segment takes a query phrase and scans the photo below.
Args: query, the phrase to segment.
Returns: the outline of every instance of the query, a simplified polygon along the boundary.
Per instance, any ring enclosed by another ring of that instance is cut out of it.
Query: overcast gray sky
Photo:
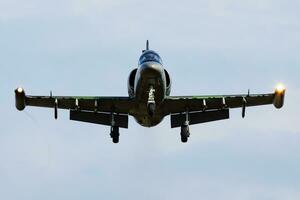
[[[0,0],[0,88],[1,92],[0,107],[0,199],[14,200],[91,199],[224,199],[232,200],[249,199],[295,200],[300,198],[300,127],[299,122],[300,76],[300,0],[247,0],[243,1],[229,0],[180,1],[94,0],[26,0]],[[234,94],[247,92],[248,87],[254,93],[272,92],[277,82],[284,82],[287,87],[285,106],[280,110],[275,109],[272,105],[247,109],[246,118],[241,120],[241,110],[232,110],[230,120],[191,126],[191,138],[187,144],[180,143],[179,129],[170,129],[170,120],[167,116],[160,125],[150,129],[139,126],[131,117],[128,131],[122,129],[119,145],[112,144],[109,134],[109,127],[70,121],[68,111],[59,111],[59,120],[53,120],[53,110],[27,107],[24,112],[18,112],[14,106],[14,88],[23,86],[28,94],[47,95],[51,89],[54,95],[127,95],[127,79],[131,70],[137,66],[137,59],[145,45],[146,38],[150,40],[150,47],[159,52],[172,78],[172,95]]]

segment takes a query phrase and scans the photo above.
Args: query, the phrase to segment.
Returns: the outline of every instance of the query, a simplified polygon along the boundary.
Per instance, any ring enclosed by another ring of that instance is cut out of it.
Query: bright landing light
[[[276,91],[280,93],[284,92],[286,88],[285,87],[282,83],[279,83],[276,87]]]
[[[20,87],[16,90],[20,93],[22,93],[23,92],[23,88]]]

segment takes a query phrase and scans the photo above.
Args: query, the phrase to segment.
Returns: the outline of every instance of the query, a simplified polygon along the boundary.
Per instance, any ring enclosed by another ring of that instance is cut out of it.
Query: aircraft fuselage
[[[165,70],[163,67],[162,63],[154,59],[147,61],[143,62],[139,61],[139,65],[136,71],[134,85],[134,98],[136,102],[136,108],[133,110],[137,111],[132,114],[136,120],[140,125],[148,127],[155,126],[163,120],[164,116],[160,108],[167,94],[167,84]],[[153,53],[153,54],[158,56],[159,55],[152,51],[147,51],[142,55],[140,60],[142,59],[144,54],[145,55]],[[152,102],[154,107],[152,114],[149,107]]]

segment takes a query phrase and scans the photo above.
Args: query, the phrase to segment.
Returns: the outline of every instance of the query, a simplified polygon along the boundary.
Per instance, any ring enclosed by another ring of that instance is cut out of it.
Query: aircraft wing
[[[51,96],[53,97],[45,96],[25,96],[25,105],[30,106],[43,107],[54,108],[56,101],[57,103],[57,108],[61,109],[76,110],[89,111],[108,112],[112,112],[119,113],[128,114],[130,110],[132,102],[130,98],[126,97],[102,97],[94,96],[96,97],[73,96]]]
[[[43,107],[48,108],[54,108],[54,114],[57,119],[57,109],[65,109],[70,110],[70,119],[80,121],[100,124],[107,125],[111,125],[112,115],[113,113],[115,116],[115,123],[121,127],[127,128],[128,124],[128,114],[130,114],[131,110],[134,106],[134,100],[128,97],[111,97],[89,96],[37,96],[25,95],[23,88],[19,88],[15,90],[16,102],[16,106],[18,110],[23,110],[27,106]]]
[[[285,91],[284,87],[283,89],[276,89],[274,93],[260,94],[250,94],[228,95],[215,95],[193,96],[171,96],[165,99],[163,109],[163,113],[167,115],[171,114],[171,127],[177,127],[181,125],[185,119],[185,113],[189,112],[190,124],[194,124],[201,123],[229,118],[229,109],[242,107],[242,112],[243,118],[245,115],[245,108],[251,106],[258,106],[262,105],[273,104],[276,108],[280,108],[283,106]]]
[[[207,96],[174,96],[168,97],[165,101],[165,112],[170,114],[173,113],[177,113],[189,111],[189,112],[196,111],[205,111],[221,109],[228,108],[234,108],[243,107],[244,103],[247,106],[256,106],[260,105],[273,104],[274,94],[247,95],[240,94],[242,95],[229,95]]]

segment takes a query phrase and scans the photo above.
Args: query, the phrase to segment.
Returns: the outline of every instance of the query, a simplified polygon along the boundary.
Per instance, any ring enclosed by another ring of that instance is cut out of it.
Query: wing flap
[[[81,111],[71,110],[70,113],[70,120],[80,121],[83,122],[87,122],[92,123],[105,125],[110,126],[112,125],[124,128],[128,128],[128,115],[121,115],[106,113],[97,113],[93,112]],[[113,122],[115,124],[112,124],[112,120]]]
[[[229,110],[227,109],[223,109],[225,110],[220,110],[203,112],[199,112],[189,113],[188,117],[189,123],[190,125],[208,122],[226,119],[229,119]],[[171,117],[171,128],[180,127],[186,120],[186,114],[172,114]]]

